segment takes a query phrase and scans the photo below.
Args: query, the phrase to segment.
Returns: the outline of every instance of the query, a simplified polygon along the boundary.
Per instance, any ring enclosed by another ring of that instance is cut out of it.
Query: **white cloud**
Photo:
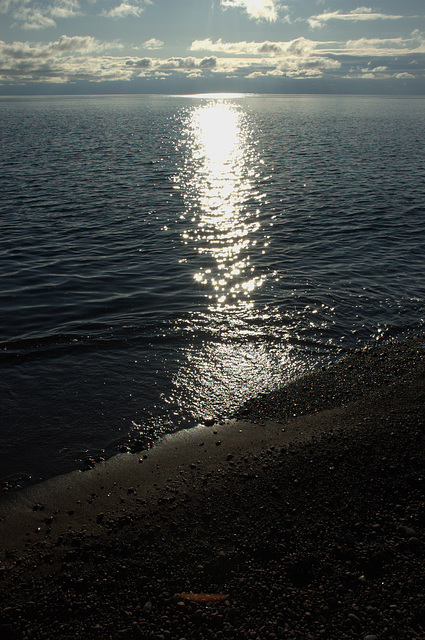
[[[383,65],[372,68],[366,67],[361,69],[362,76],[359,77],[365,78],[390,77],[388,70],[388,66]]]
[[[102,51],[111,45],[102,43],[91,36],[70,36],[62,35],[58,40],[46,46],[46,50],[51,54],[74,53],[86,53],[96,51]]]
[[[47,43],[14,42],[10,44],[0,41],[0,82],[21,83],[74,83],[82,80],[93,83],[118,80],[140,82],[140,78],[204,78],[213,75],[217,78],[253,79],[260,78],[272,80],[280,77],[295,78],[364,78],[409,80],[423,77],[425,66],[425,40],[423,35],[416,31],[407,38],[373,39],[363,39],[347,42],[331,42],[317,41],[302,37],[287,41],[231,42],[210,39],[193,41],[190,47],[190,55],[162,58],[153,52],[147,57],[131,57],[120,54],[112,55],[113,49],[124,48],[120,43],[102,42],[91,36],[64,36]],[[159,42],[152,38],[145,43],[152,47]],[[412,60],[417,61],[413,71]]]
[[[274,23],[278,18],[278,10],[281,4],[281,0],[221,0],[221,6],[225,8],[239,8],[245,11],[250,18],[258,20],[266,20]],[[281,7],[287,9],[287,6]]]
[[[351,21],[357,22],[360,21],[385,20],[396,20],[404,17],[400,15],[391,15],[374,12],[371,8],[364,7],[360,7],[347,13],[343,13],[339,10],[331,12],[327,12],[308,18],[307,21],[311,28],[319,28],[324,26],[328,22],[332,20]]]
[[[129,80],[134,72],[126,67],[121,57],[101,55],[103,51],[118,46],[110,43],[103,43],[90,36],[74,36],[70,37],[63,35],[58,40],[48,43],[39,43],[15,42],[10,45],[0,40],[0,81],[35,83],[39,82],[58,83],[75,82],[79,80],[87,80],[97,82],[104,80]]]
[[[375,73],[383,73],[387,71],[388,69],[388,67],[384,65],[380,65],[382,66],[378,66],[371,69],[367,69],[363,70],[366,72]]]
[[[247,48],[251,43],[244,42],[232,43],[225,43],[220,39],[214,42],[209,38],[202,40],[197,40],[193,41],[188,50],[195,51],[210,51],[230,54],[235,53],[239,55],[245,52]]]
[[[281,74],[292,77],[304,77],[330,74],[334,77],[356,77],[360,70],[372,77],[394,77],[394,73],[412,71],[411,56],[416,60],[420,60],[417,74],[421,73],[420,69],[425,66],[425,59],[422,55],[425,51],[425,38],[420,32],[414,31],[409,37],[362,39],[346,42],[324,41],[317,41],[302,37],[290,41],[238,42],[225,42],[220,39],[216,41],[210,39],[196,40],[191,43],[190,50],[208,52],[218,56],[217,70],[225,68],[230,72],[252,78],[272,76]],[[365,56],[371,61],[366,64]]]
[[[151,50],[159,49],[163,47],[165,43],[155,38],[151,38],[143,43],[143,47],[146,49]]]
[[[128,2],[124,0],[121,4],[107,11],[104,9],[101,14],[101,15],[105,17],[117,19],[122,18],[129,16],[134,16],[139,17],[144,10],[145,9],[145,5],[152,4],[151,0],[140,0],[138,4],[138,2]]]
[[[262,42],[248,42],[244,41],[234,42],[224,42],[220,39],[214,42],[210,39],[200,40],[193,41],[190,47],[190,51],[208,51],[218,53],[240,55],[268,55],[272,57],[286,55],[303,56],[309,53],[315,46],[314,41],[301,37],[291,41],[275,42],[266,41]]]
[[[269,75],[263,72],[256,71],[251,73],[246,76],[247,79],[254,79],[263,78]],[[277,74],[282,76],[283,74],[284,73],[280,72]]]
[[[345,51],[355,55],[362,55],[391,56],[405,54],[425,53],[425,36],[416,30],[410,36],[393,38],[360,38],[356,40],[348,40],[344,45]],[[342,52],[342,47],[340,47],[338,52]]]
[[[0,41],[0,60],[25,59],[43,59],[64,54],[85,54],[93,52],[100,52],[111,46],[100,42],[91,36],[70,36],[62,35],[59,39],[53,42],[45,44],[40,43],[34,44],[16,41],[11,44]]]
[[[17,5],[19,6],[25,4],[25,0],[0,0],[0,13],[8,13],[11,8]]]
[[[22,7],[14,12],[13,17],[20,22],[23,30],[37,30],[56,26],[56,22],[48,15],[42,13],[40,10],[30,8]]]
[[[26,42],[16,42],[9,44],[0,40],[0,77],[11,79],[20,79],[24,73],[27,80],[50,80],[54,69],[55,82],[67,82],[83,76],[93,81],[105,80],[106,76],[110,75],[117,79],[131,79],[136,71],[155,73],[159,71],[178,71],[184,73],[195,70],[204,71],[214,70],[217,66],[217,59],[213,56],[201,58],[189,57],[176,57],[165,59],[139,58],[128,59],[128,57],[102,55],[105,50],[121,46],[114,43],[103,43],[90,36],[76,36],[70,37],[63,35],[57,40],[46,44],[42,43],[30,44]]]
[[[229,72],[240,72],[242,68],[246,68],[249,79],[262,76],[287,75],[304,77],[321,75],[323,71],[331,71],[341,68],[341,61],[329,57],[316,50],[318,43],[303,37],[289,41],[275,42],[266,41],[262,42],[249,42],[243,41],[231,43],[220,40],[214,42],[210,39],[194,41],[190,47],[191,51],[202,50],[224,55],[249,56],[251,58],[229,58],[223,57],[219,58],[219,66],[226,67]]]
[[[38,30],[56,26],[56,19],[71,18],[81,14],[79,0],[55,0],[50,4],[46,5],[28,6],[28,0],[1,0],[0,5],[0,13],[8,13],[10,10],[12,17],[18,22],[13,25],[15,26],[19,25],[23,30]]]
[[[50,9],[50,15],[60,19],[67,18],[71,18],[78,15],[81,15],[81,13],[78,0],[63,0],[55,5],[52,5]]]

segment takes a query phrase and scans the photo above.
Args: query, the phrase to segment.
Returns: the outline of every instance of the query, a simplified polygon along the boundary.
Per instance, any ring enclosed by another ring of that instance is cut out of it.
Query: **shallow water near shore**
[[[0,104],[3,149],[0,208],[1,303],[0,386],[2,398],[0,443],[4,453],[0,468],[0,479],[31,476],[33,481],[80,467],[89,460],[135,443],[146,447],[162,434],[195,425],[207,415],[227,416],[258,393],[268,392],[361,347],[419,331],[423,325],[425,232],[423,143],[425,127],[425,99],[407,99],[299,96],[222,98],[130,96],[65,98],[1,99]]]

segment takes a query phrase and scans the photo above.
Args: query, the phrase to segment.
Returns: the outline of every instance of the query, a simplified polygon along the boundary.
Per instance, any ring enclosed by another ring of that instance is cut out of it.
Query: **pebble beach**
[[[314,639],[409,640],[425,638],[425,339],[424,335],[355,352],[333,365],[247,403],[232,420],[216,422],[212,419],[193,429],[165,437],[150,450],[117,456],[84,472],[75,472],[2,496],[0,503],[0,639],[54,639],[239,640]]]

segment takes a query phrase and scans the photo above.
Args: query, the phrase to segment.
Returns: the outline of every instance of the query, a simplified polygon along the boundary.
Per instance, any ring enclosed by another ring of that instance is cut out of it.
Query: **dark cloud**
[[[258,49],[258,53],[263,54],[278,54],[282,53],[282,49],[281,46],[280,46],[275,43],[269,42],[264,42]]]
[[[199,66],[201,68],[210,68],[208,69],[215,68],[217,65],[217,58],[212,56],[212,57],[205,58],[200,61]]]
[[[126,65],[129,66],[137,68],[147,69],[152,67],[152,60],[149,58],[141,58],[143,59],[135,60],[127,60]]]

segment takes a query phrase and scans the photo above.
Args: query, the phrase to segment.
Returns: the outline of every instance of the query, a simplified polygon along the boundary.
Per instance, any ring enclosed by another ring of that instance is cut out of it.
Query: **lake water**
[[[418,330],[424,325],[425,187],[425,99],[412,97],[232,96],[115,96],[0,98],[0,395],[0,480],[27,474],[38,480],[79,467],[88,456],[109,455],[135,441],[147,445],[161,434],[194,425],[206,415],[226,416],[255,394],[269,390],[342,356],[350,350]]]

